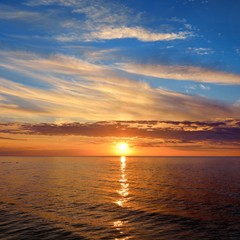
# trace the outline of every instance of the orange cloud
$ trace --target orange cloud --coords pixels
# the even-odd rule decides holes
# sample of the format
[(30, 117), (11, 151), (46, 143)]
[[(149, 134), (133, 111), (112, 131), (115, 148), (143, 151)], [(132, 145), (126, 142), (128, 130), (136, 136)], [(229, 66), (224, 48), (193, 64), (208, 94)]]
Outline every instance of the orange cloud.
[(132, 154), (137, 155), (169, 155), (173, 154), (188, 155), (239, 155), (240, 128), (240, 121), (236, 119), (229, 119), (229, 120), (205, 122), (193, 121), (109, 121), (81, 123), (64, 123), (60, 124), (44, 123), (40, 124), (20, 123), (4, 123), (0, 124), (0, 147), (0, 155), (82, 155), (111, 155), (115, 154), (115, 146), (117, 142), (128, 142)]
[(176, 80), (188, 80), (200, 82), (204, 82), (221, 84), (238, 85), (240, 84), (240, 75), (236, 74), (218, 71), (200, 67), (192, 66), (183, 66), (177, 65), (173, 66), (161, 65), (150, 65), (131, 63), (121, 64), (120, 63), (119, 68), (130, 73), (159, 78), (171, 79)]
[(4, 52), (0, 52), (1, 61), (0, 66), (4, 69), (9, 70), (24, 79), (24, 83), (19, 83), (17, 79), (11, 79), (1, 78), (0, 85), (0, 103), (2, 108), (1, 119), (7, 121), (25, 121), (29, 119), (34, 122), (56, 122), (77, 121), (82, 120), (86, 121), (109, 120), (115, 119), (120, 120), (133, 119), (131, 120), (148, 119), (169, 120), (173, 119), (178, 120), (202, 120), (229, 117), (237, 117), (239, 112), (239, 105), (228, 105), (198, 96), (192, 96), (151, 87), (146, 83), (133, 80), (122, 77), (113, 66), (107, 66), (99, 64), (93, 64), (74, 57), (59, 55), (44, 57), (34, 54), (30, 54), (23, 52)]

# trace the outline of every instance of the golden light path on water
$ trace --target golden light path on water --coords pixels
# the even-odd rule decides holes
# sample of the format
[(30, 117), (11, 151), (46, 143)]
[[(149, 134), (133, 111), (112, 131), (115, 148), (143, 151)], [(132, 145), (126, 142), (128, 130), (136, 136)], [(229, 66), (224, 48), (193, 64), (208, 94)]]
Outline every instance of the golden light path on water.
[(120, 190), (118, 192), (121, 197), (116, 203), (121, 207), (124, 207), (126, 204), (128, 200), (127, 198), (129, 194), (129, 185), (127, 181), (125, 170), (126, 166), (126, 158), (127, 157), (123, 156), (121, 158), (121, 167), (120, 165), (121, 173), (121, 177), (119, 181), (121, 186)]
[[(120, 197), (120, 199), (115, 202), (119, 207), (125, 207), (127, 206), (129, 191), (129, 185), (127, 181), (126, 172), (126, 158), (125, 156), (121, 156), (120, 159), (120, 168), (121, 178), (119, 179), (120, 185), (120, 190), (117, 190), (118, 193)], [(114, 227), (122, 234), (123, 234), (122, 229), (122, 227), (128, 222), (119, 220), (114, 222), (113, 223)], [(114, 240), (125, 240), (129, 239), (129, 237), (125, 237), (120, 239), (118, 238)]]

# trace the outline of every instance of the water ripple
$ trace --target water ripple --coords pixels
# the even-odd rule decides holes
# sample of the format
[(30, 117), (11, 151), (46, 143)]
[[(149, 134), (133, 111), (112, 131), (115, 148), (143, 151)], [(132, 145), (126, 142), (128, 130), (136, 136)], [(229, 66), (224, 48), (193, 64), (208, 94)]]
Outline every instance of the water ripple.
[[(240, 205), (239, 200), (240, 184), (240, 176), (236, 170), (240, 168), (239, 158), (151, 158), (47, 158), (3, 158), (0, 162), (0, 239), (112, 239), (116, 240), (139, 239), (169, 239), (173, 240), (188, 239), (205, 239), (210, 240), (221, 239), (240, 240)], [(223, 176), (222, 168), (226, 169)]]

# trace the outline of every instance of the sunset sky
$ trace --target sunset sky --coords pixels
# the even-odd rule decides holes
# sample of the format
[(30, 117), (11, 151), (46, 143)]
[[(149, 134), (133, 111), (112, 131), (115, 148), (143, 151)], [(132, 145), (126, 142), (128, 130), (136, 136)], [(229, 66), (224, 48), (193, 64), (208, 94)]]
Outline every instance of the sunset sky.
[(234, 0), (72, 0), (0, 0), (0, 155), (28, 156), (54, 156), (119, 155), (118, 143), (127, 143), (129, 147), (128, 155), (180, 156), (185, 155), (240, 155), (240, 1)]

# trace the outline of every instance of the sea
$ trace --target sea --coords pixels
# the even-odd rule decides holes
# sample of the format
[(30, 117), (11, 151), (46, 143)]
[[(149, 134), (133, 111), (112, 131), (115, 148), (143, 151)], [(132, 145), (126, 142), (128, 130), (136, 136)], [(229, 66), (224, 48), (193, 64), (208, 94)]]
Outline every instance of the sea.
[(130, 239), (163, 240), (240, 240), (240, 157), (0, 157), (0, 239), (14, 239), (18, 240), (39, 239), (101, 239), (126, 240)]

